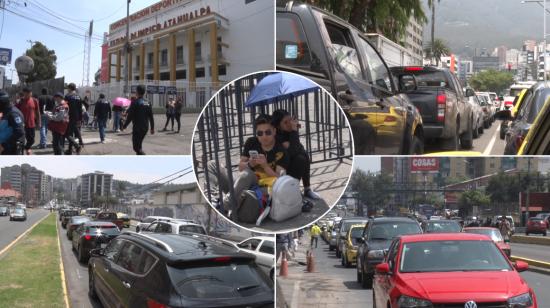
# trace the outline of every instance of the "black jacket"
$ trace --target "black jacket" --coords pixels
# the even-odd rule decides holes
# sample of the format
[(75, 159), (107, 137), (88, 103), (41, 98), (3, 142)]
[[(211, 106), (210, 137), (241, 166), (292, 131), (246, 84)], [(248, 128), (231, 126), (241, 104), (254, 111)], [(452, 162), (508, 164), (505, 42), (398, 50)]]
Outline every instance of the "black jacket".
[(7, 120), (9, 125), (13, 130), (12, 136), (6, 142), (1, 145), (5, 150), (1, 153), (4, 155), (17, 155), (17, 142), (24, 143), (25, 141), (24, 117), (20, 110), (10, 105), (5, 111), (2, 117)]
[(99, 119), (111, 119), (111, 106), (109, 101), (105, 99), (101, 99), (96, 102), (94, 110), (94, 116), (95, 116)]
[(294, 157), (299, 154), (305, 153), (307, 154), (305, 149), (301, 143), (300, 140), (299, 133), (296, 131), (289, 132), (285, 132), (278, 129), (276, 137), (276, 141), (281, 144), (283, 144), (283, 142), (289, 142), (289, 146), (287, 150), (289, 157)]
[(53, 111), (55, 106), (55, 102), (52, 96), (50, 95), (42, 95), (38, 97), (40, 110), (40, 114), (43, 115), (44, 111)]
[(74, 93), (70, 93), (65, 96), (65, 100), (68, 104), (69, 108), (69, 122), (74, 122), (81, 121), (82, 119), (82, 112), (83, 102), (81, 98), (78, 94)]
[(124, 130), (133, 121), (133, 132), (145, 132), (149, 130), (149, 123), (150, 121), (151, 128), (154, 129), (154, 121), (151, 104), (143, 98), (138, 98), (132, 102), (129, 108), (127, 118), (123, 126)]

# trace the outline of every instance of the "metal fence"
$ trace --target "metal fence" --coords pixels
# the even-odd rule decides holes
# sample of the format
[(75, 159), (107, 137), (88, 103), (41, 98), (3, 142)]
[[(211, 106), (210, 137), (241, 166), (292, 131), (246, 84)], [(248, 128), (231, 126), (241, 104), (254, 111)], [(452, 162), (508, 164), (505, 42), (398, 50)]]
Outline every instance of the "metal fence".
[(230, 182), (233, 182), (232, 174), (237, 168), (241, 151), (247, 138), (255, 136), (254, 120), (258, 114), (271, 114), (278, 109), (285, 109), (293, 116), (297, 118), (301, 126), (300, 133), (300, 138), (310, 158), (312, 164), (334, 160), (352, 159), (351, 132), (348, 128), (345, 116), (341, 111), (336, 103), (326, 91), (319, 89), (314, 92), (276, 101), (275, 103), (259, 107), (246, 108), (245, 103), (255, 85), (264, 77), (271, 73), (259, 73), (238, 80), (222, 89), (204, 110), (197, 124), (193, 142), (193, 153), (197, 177), (205, 181), (206, 195), (211, 202), (217, 193), (221, 199), (221, 192), (212, 191), (208, 172), (204, 172), (208, 161), (215, 161), (220, 168), (220, 162), (227, 167)]
[(34, 95), (37, 96), (41, 95), (42, 88), (48, 89), (48, 93), (52, 95), (58, 92), (64, 92), (65, 84), (64, 86), (65, 77), (60, 78), (52, 79), (34, 82), (23, 85), (19, 84), (6, 89), (11, 98), (15, 98), (15, 97), (18, 92), (22, 91), (23, 87), (29, 87)]

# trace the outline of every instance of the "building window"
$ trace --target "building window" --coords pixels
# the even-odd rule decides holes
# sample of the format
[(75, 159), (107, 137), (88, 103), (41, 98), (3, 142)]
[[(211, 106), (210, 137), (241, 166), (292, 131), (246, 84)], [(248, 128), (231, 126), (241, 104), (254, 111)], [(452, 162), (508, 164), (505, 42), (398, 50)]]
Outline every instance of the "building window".
[(177, 46), (176, 51), (176, 58), (177, 64), (184, 64), (184, 57), (183, 46)]
[(140, 62), (141, 64), (140, 60), (140, 56), (138, 54), (136, 57), (135, 68), (136, 70), (140, 68)]
[(218, 56), (221, 56), (222, 54), (222, 40), (221, 36), (217, 38), (217, 46)]
[(170, 80), (170, 73), (168, 72), (162, 72), (164, 73), (160, 73), (160, 80), (162, 81), (166, 81)]
[(225, 76), (227, 74), (226, 70), (226, 66), (225, 64), (223, 65), (219, 65), (218, 67), (219, 75), (221, 76)]
[(152, 74), (147, 74), (146, 77), (147, 80), (153, 80), (154, 79), (154, 75)]
[(152, 53), (148, 53), (147, 69), (148, 68), (152, 68), (153, 66), (154, 58), (154, 54)]
[(195, 60), (197, 61), (201, 61), (202, 59), (201, 46), (201, 42), (196, 42), (195, 45)]
[(178, 80), (182, 80), (186, 79), (186, 70), (179, 70), (177, 71), (176, 72), (176, 79)]
[(205, 68), (203, 67), (201, 68), (197, 68), (196, 71), (196, 78), (201, 78), (205, 77)]
[(165, 49), (161, 51), (161, 66), (167, 66), (168, 64), (168, 51), (169, 50)]

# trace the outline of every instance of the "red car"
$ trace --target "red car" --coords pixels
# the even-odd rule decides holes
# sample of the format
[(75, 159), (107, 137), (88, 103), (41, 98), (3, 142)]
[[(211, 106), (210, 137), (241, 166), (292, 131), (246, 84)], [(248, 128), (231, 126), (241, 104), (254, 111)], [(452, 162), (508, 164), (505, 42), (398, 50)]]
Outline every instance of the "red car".
[(534, 292), (518, 273), (527, 269), (529, 264), (521, 261), (511, 262), (490, 238), (484, 235), (461, 233), (442, 233), (436, 234), (408, 235), (394, 238), (384, 262), (376, 266), (373, 288), (373, 303), (376, 308), (421, 307), (513, 307), (538, 308)]
[(547, 234), (547, 226), (545, 221), (541, 218), (537, 218), (533, 217), (534, 218), (529, 218), (529, 219), (526, 226), (526, 235), (528, 235), (531, 233), (543, 234), (545, 237)]
[(509, 257), (511, 256), (511, 247), (503, 238), (500, 232), (497, 228), (487, 227), (468, 227), (463, 229), (463, 232), (470, 233), (480, 234), (485, 235), (492, 239), (503, 252)]

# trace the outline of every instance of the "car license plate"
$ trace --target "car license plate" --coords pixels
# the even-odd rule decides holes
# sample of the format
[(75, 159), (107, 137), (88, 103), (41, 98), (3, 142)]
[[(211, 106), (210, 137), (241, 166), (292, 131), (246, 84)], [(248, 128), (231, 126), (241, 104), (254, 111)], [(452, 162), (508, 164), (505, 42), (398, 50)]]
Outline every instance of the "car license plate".
[(105, 243), (101, 243), (100, 246), (101, 249), (103, 249), (108, 245)]

